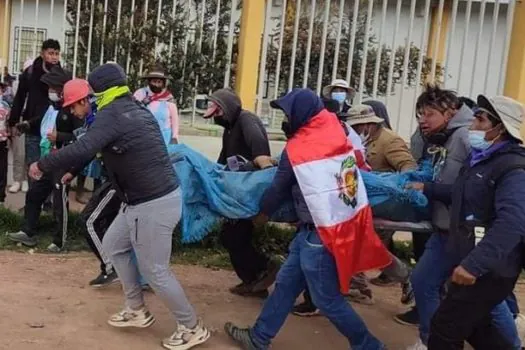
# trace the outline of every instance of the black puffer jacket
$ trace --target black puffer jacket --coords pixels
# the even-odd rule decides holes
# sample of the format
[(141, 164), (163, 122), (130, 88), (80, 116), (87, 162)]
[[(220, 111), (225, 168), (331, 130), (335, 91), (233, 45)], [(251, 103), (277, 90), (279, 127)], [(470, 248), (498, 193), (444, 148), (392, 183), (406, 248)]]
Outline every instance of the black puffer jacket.
[(78, 168), (90, 161), (101, 150), (103, 160), (108, 172), (108, 176), (122, 201), (132, 205), (140, 204), (163, 196), (175, 190), (178, 186), (178, 180), (171, 163), (161, 133), (159, 126), (154, 117), (147, 109), (141, 106), (128, 94), (115, 100), (98, 112), (95, 120), (84, 136), (74, 143), (40, 160), (38, 166), (43, 172), (48, 172), (54, 169), (61, 169)]

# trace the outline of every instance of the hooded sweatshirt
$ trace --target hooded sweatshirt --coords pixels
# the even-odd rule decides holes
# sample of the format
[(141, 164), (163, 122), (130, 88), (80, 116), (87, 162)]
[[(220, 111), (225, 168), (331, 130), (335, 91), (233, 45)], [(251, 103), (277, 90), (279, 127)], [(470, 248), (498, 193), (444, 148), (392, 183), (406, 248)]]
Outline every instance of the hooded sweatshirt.
[[(292, 198), (296, 212), (300, 222), (312, 224), (313, 220), (310, 213), (302, 193), (300, 189), (287, 153), (285, 148), (282, 154), (274, 180), (261, 199), (261, 212), (269, 216), (275, 212), (286, 199)], [(311, 119), (318, 114), (325, 108), (322, 100), (316, 94), (309, 90), (303, 89), (296, 89), (281, 99), (272, 102), (271, 107), (282, 110), (288, 118), (292, 134), (296, 132)]]
[(179, 135), (179, 121), (178, 110), (173, 95), (165, 89), (161, 93), (156, 94), (151, 91), (149, 87), (145, 87), (138, 90), (134, 93), (134, 98), (139, 101), (145, 104), (147, 108), (151, 111), (160, 126), (164, 141), (167, 147), (171, 144), (173, 139), (178, 139)]
[(215, 102), (225, 114), (220, 119), (214, 118), (215, 122), (225, 128), (223, 136), (222, 149), (218, 161), (221, 164), (226, 164), (229, 157), (239, 155), (245, 158), (249, 161), (252, 161), (259, 156), (271, 156), (270, 149), (267, 133), (259, 117), (252, 113), (243, 109), (239, 97), (230, 89), (221, 89), (210, 95), (209, 100)]
[[(461, 169), (470, 152), (470, 147), (468, 135), (468, 130), (474, 119), (472, 110), (464, 103), (454, 116), (449, 122), (446, 128), (450, 134), (443, 146), (447, 152), (446, 158), (443, 166), (437, 175), (435, 183), (448, 184), (453, 184), (458, 176)], [(450, 224), (449, 206), (439, 201), (432, 201), (432, 222), (440, 231), (448, 231)], [(420, 130), (418, 128), (411, 139), (411, 151), (417, 161), (425, 157), (426, 149), (431, 145), (425, 142)]]

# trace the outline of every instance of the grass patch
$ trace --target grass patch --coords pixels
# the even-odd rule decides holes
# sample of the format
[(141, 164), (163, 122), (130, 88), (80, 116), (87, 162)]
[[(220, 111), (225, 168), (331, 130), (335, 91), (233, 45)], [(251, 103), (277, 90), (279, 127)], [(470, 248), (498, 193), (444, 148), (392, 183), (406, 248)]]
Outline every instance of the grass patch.
[[(204, 266), (210, 268), (231, 269), (229, 256), (220, 243), (218, 234), (219, 226), (200, 242), (184, 245), (181, 241), (181, 234), (178, 228), (174, 232), (172, 255), (172, 262), (180, 264), (187, 264)], [(255, 243), (260, 246), (263, 251), (269, 254), (286, 255), (288, 245), (292, 238), (294, 231), (283, 225), (268, 225), (256, 228)], [(30, 249), (7, 239), (7, 232), (18, 232), (22, 228), (23, 216), (4, 208), (0, 208), (0, 249), (4, 249), (25, 252)], [(68, 252), (90, 251), (86, 238), (86, 229), (78, 213), (72, 211), (69, 215), (67, 248)], [(46, 248), (52, 241), (52, 234), (56, 228), (52, 216), (45, 213), (40, 217), (38, 231), (38, 244), (32, 251), (40, 253), (47, 253)]]
[[(185, 264), (205, 266), (210, 268), (231, 269), (230, 259), (228, 254), (221, 245), (218, 234), (220, 227), (216, 227), (201, 243), (183, 244), (181, 240), (181, 234), (178, 228), (174, 232), (172, 255), (172, 262), (179, 264)], [(267, 254), (285, 257), (288, 252), (288, 247), (295, 234), (295, 228), (287, 225), (277, 224), (271, 224), (255, 228), (254, 244)], [(0, 249), (5, 249), (19, 251), (27, 251), (28, 249), (9, 240), (6, 233), (20, 231), (23, 219), (21, 215), (0, 207)], [(71, 212), (69, 218), (67, 250), (72, 252), (85, 251), (90, 251), (86, 238), (85, 226), (78, 213)], [(35, 252), (46, 253), (46, 248), (52, 242), (51, 234), (56, 229), (51, 215), (43, 214), (40, 219), (38, 231), (42, 233), (38, 237), (38, 245), (34, 248)], [(394, 251), (396, 256), (405, 261), (414, 264), (411, 241), (394, 241)]]

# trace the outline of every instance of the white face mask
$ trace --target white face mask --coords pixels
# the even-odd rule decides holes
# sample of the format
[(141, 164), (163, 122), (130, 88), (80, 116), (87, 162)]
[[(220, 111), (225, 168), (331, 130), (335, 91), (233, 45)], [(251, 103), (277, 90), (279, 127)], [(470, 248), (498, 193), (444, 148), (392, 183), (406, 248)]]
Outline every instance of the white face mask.
[(53, 102), (57, 102), (60, 101), (60, 98), (58, 94), (54, 92), (49, 92), (48, 96), (49, 100)]

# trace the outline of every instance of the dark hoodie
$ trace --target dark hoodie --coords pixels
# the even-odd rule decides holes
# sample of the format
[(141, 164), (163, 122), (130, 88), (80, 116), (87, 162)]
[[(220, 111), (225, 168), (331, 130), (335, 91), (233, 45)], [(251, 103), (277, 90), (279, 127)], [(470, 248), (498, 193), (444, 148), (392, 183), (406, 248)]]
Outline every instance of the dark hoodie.
[[(261, 212), (269, 216), (275, 212), (285, 200), (291, 197), (300, 222), (303, 223), (314, 223), (298, 184), (291, 164), (285, 148), (281, 156), (276, 174), (271, 185), (265, 192), (261, 201)], [(323, 101), (312, 91), (308, 89), (295, 89), (280, 99), (271, 102), (272, 107), (282, 110), (288, 118), (291, 134), (295, 133), (312, 118), (320, 113), (324, 108)]]
[(384, 120), (384, 124), (388, 129), (392, 130), (389, 117), (386, 106), (382, 102), (375, 100), (371, 100), (367, 101), (364, 101), (363, 104), (371, 106), (374, 111), (376, 115)]
[(220, 119), (215, 117), (215, 122), (225, 128), (222, 149), (218, 161), (221, 164), (226, 164), (229, 157), (237, 155), (241, 155), (248, 160), (252, 161), (259, 156), (271, 156), (270, 149), (267, 133), (259, 117), (252, 113), (243, 109), (239, 97), (230, 89), (219, 89), (208, 98), (219, 105), (224, 114)]
[(20, 117), (25, 121), (29, 121), (30, 125), (30, 129), (28, 133), (36, 136), (40, 136), (40, 123), (45, 113), (49, 106), (48, 91), (48, 86), (40, 80), (45, 73), (43, 66), (43, 59), (40, 57), (33, 62), (32, 66), (28, 67), (19, 77), (19, 85), (13, 103), (13, 107), (10, 114), (9, 122), (9, 126), (13, 127), (20, 122)]

